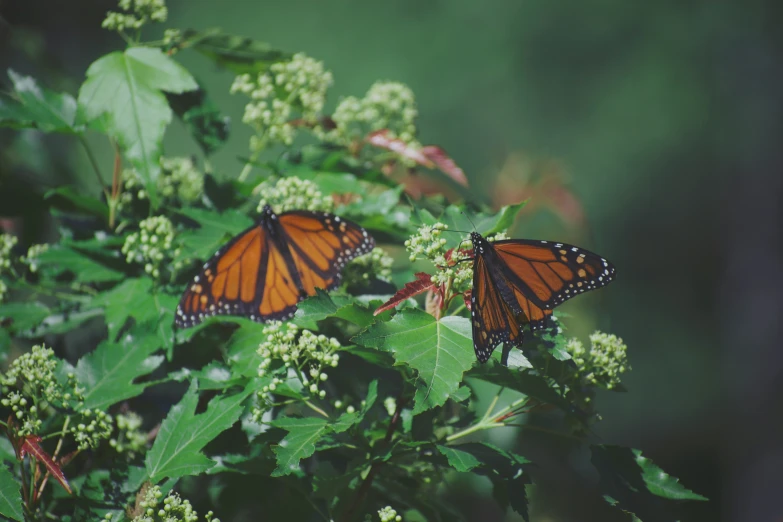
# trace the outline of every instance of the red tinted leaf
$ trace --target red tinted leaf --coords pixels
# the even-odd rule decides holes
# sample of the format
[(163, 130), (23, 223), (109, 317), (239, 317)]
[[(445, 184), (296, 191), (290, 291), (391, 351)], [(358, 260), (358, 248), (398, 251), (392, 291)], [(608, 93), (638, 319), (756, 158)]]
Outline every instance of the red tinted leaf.
[(434, 166), (433, 162), (418, 149), (411, 146), (399, 139), (389, 137), (389, 129), (383, 129), (370, 133), (367, 137), (367, 142), (377, 147), (392, 151), (404, 157), (411, 159), (419, 164), (432, 169)]
[(435, 288), (435, 284), (433, 283), (429, 274), (421, 272), (416, 274), (417, 280), (405, 284), (403, 288), (393, 295), (391, 299), (375, 310), (374, 315), (377, 315), (387, 310), (394, 308), (403, 301), (409, 298), (422, 293), (430, 289)]
[(437, 168), (449, 176), (454, 181), (466, 187), (468, 186), (468, 181), (464, 172), (446, 153), (442, 148), (433, 145), (429, 145), (422, 148), (420, 152), (437, 166)]
[(463, 299), (466, 307), (470, 312), (472, 309), (472, 290), (467, 290), (467, 291), (463, 293)]
[(20, 458), (23, 458), (27, 453), (45, 466), (48, 472), (57, 479), (66, 491), (70, 494), (72, 491), (68, 482), (60, 467), (49, 455), (40, 445), (41, 437), (33, 435), (27, 435), (24, 439), (19, 452)]

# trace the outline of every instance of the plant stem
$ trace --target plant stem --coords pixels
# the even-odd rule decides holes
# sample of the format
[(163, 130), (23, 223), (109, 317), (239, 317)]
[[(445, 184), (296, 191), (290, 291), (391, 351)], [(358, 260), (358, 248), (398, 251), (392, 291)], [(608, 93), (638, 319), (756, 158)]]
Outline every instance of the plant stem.
[(111, 202), (110, 201), (110, 196), (108, 191), (106, 188), (97, 163), (92, 151), (83, 135), (79, 135), (79, 140), (85, 150), (88, 157), (90, 163), (98, 179), (99, 185), (105, 196), (107, 203)]
[(329, 415), (323, 410), (308, 400), (305, 400), (304, 403), (306, 405), (316, 412), (320, 414), (326, 418), (329, 419)]
[(525, 396), (515, 401), (508, 406), (503, 408), (497, 412), (491, 413), (497, 402), (502, 391), (502, 387), (494, 398), (487, 411), (480, 421), (473, 425), (446, 437), (446, 442), (452, 442), (458, 439), (479, 431), (501, 427), (505, 427), (509, 425), (502, 421), (503, 417), (516, 408), (528, 401), (528, 397)]
[(253, 167), (253, 163), (257, 161), (259, 153), (255, 151), (251, 156), (244, 166), (237, 179), (241, 182), (244, 182), (247, 177), (251, 171)]
[[(372, 485), (374, 479), (382, 463), (376, 461), (371, 465), (368, 473), (358, 490), (351, 505), (347, 510), (344, 518), (344, 522), (352, 522), (354, 515), (361, 506)], [(392, 438), (397, 425), (399, 421), (401, 412), (405, 403), (403, 397), (398, 397), (395, 412), (391, 420), (383, 442), (383, 446), (388, 446)]]

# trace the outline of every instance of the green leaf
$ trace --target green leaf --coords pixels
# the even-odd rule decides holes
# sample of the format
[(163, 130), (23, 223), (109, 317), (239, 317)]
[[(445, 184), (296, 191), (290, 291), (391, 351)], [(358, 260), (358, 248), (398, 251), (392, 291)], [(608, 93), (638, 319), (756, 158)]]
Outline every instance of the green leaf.
[(665, 472), (648, 458), (642, 456), (641, 450), (634, 449), (633, 452), (636, 457), (636, 462), (642, 470), (642, 477), (647, 485), (647, 489), (654, 495), (675, 500), (710, 500), (706, 497), (695, 493), (684, 486), (680, 482), (676, 477), (673, 477)]
[(591, 445), (592, 454), (591, 461), (600, 474), (599, 487), (606, 501), (612, 505), (643, 520), (674, 520), (678, 518), (671, 514), (672, 501), (691, 500), (708, 500), (680, 485), (677, 479), (667, 474), (649, 460), (641, 456), (640, 451), (613, 445)]
[(151, 279), (143, 277), (128, 279), (108, 291), (102, 293), (92, 300), (92, 305), (103, 307), (105, 311), (105, 317), (110, 337), (115, 337), (123, 327), (129, 318), (133, 318), (137, 324), (150, 324), (164, 347), (170, 350), (173, 345), (173, 323), (178, 297), (153, 291), (153, 283)]
[(355, 355), (367, 362), (385, 368), (391, 367), (394, 363), (394, 358), (390, 353), (379, 351), (377, 349), (354, 345), (343, 347), (342, 351)]
[(24, 522), (24, 518), (21, 493), (20, 489), (21, 485), (12, 474), (5, 466), (0, 466), (0, 514), (20, 522)]
[(300, 303), (293, 319), (294, 323), (304, 328), (317, 329), (317, 322), (330, 317), (338, 317), (364, 328), (374, 321), (372, 310), (357, 303), (353, 297), (342, 295), (332, 295), (318, 288), (315, 295), (308, 298)]
[(78, 212), (96, 216), (108, 221), (109, 209), (107, 205), (99, 199), (78, 193), (74, 187), (70, 186), (63, 186), (48, 191), (44, 194), (44, 198), (48, 200), (53, 207), (66, 212)]
[(489, 221), (488, 223), (482, 224), (483, 230), (485, 230), (484, 235), (502, 232), (512, 227), (519, 213), (527, 203), (527, 199), (517, 204), (502, 207), (496, 215), (494, 219)]
[(523, 466), (530, 463), (527, 459), (512, 452), (508, 452), (489, 443), (469, 443), (458, 446), (460, 450), (473, 456), (481, 465), (474, 468), (474, 472), (488, 477), (494, 485), (493, 495), (503, 509), (510, 506), (526, 520), (528, 520), (528, 502), (525, 486), (531, 482), (524, 470)]
[(124, 336), (119, 343), (104, 341), (92, 352), (82, 357), (77, 363), (75, 372), (81, 384), (86, 387), (85, 398), (85, 407), (102, 409), (119, 402), (140, 395), (148, 384), (144, 383), (134, 383), (135, 380), (156, 370), (164, 360), (163, 356), (152, 356), (161, 346), (157, 338), (149, 335), (137, 335), (131, 333)]
[(531, 462), (523, 457), (514, 453), (506, 451), (498, 447), (488, 443), (467, 443), (457, 446), (460, 450), (469, 454), (481, 463), (481, 467), (485, 472), (495, 474), (502, 478), (512, 478), (518, 475), (522, 472), (522, 466)]
[(461, 402), (465, 401), (471, 397), (472, 392), (469, 386), (460, 386), (457, 391), (450, 395), (450, 399), (456, 402)]
[(46, 132), (54, 132), (77, 133), (83, 129), (74, 127), (77, 107), (76, 101), (70, 94), (53, 92), (39, 86), (34, 78), (21, 76), (9, 68), (8, 73), (14, 87), (15, 100), (5, 99), (0, 98), (0, 126), (29, 127), (34, 127)]
[(228, 138), (230, 119), (222, 114), (203, 89), (200, 87), (196, 90), (178, 94), (167, 94), (167, 99), (174, 113), (179, 117), (189, 130), (191, 135), (207, 157), (224, 145)]
[(203, 32), (192, 30), (185, 31), (183, 35), (184, 45), (192, 48), (230, 70), (238, 74), (264, 72), (272, 63), (290, 60), (291, 54), (273, 48), (269, 44), (251, 39), (222, 33), (219, 29), (211, 29)]
[(323, 194), (342, 194), (349, 193), (362, 194), (366, 192), (366, 188), (357, 178), (354, 174), (334, 172), (324, 172), (297, 165), (285, 171), (287, 176), (293, 176), (314, 182)]
[(460, 472), (467, 472), (480, 465), (481, 465), (481, 462), (468, 452), (442, 445), (438, 445), (437, 448), (447, 459), (451, 467)]
[(414, 403), (414, 415), (431, 408), (444, 404), (451, 394), (457, 391), (464, 372), (470, 369), (475, 359), (473, 351), (471, 327), (468, 319), (454, 316), (446, 317), (437, 322), (431, 315), (419, 310), (402, 310), (388, 322), (377, 322), (352, 339), (356, 343), (392, 352), (398, 364), (405, 364), (418, 371), (419, 377)]
[(425, 209), (419, 212), (423, 225), (431, 225), (437, 222), (445, 223), (451, 230), (470, 231), (475, 230), (485, 236), (503, 231), (512, 226), (518, 214), (528, 201), (524, 201), (515, 205), (504, 206), (495, 214), (474, 213), (453, 205), (448, 206), (440, 217), (436, 218)]
[(234, 332), (228, 342), (227, 349), (227, 361), (230, 365), (233, 373), (249, 377), (256, 377), (262, 358), (257, 351), (261, 343), (265, 341), (267, 336), (263, 333), (264, 325), (248, 320), (243, 320), (240, 328)]
[(9, 302), (0, 304), (0, 319), (8, 320), (12, 321), (10, 328), (11, 332), (21, 332), (32, 328), (39, 325), (50, 313), (50, 308), (40, 302)]
[(143, 181), (153, 207), (157, 207), (158, 201), (156, 181), (160, 171), (159, 162), (164, 132), (172, 117), (172, 112), (162, 91), (177, 93), (198, 89), (197, 84), (188, 71), (171, 59), (158, 48), (132, 47), (123, 52), (114, 52), (97, 59), (87, 70), (87, 78), (80, 90), (78, 99), (80, 107), (89, 123), (102, 122), (107, 132), (117, 140), (125, 156), (136, 169)]
[(244, 408), (242, 402), (253, 391), (247, 387), (242, 393), (230, 396), (217, 396), (210, 401), (205, 412), (196, 416), (195, 412), (198, 402), (197, 383), (194, 379), (181, 402), (172, 407), (162, 424), (155, 441), (146, 458), (146, 469), (152, 482), (157, 483), (166, 478), (174, 479), (187, 475), (197, 475), (211, 468), (216, 463), (203, 454), (204, 446), (230, 427), (240, 418)]
[[(60, 245), (52, 245), (38, 256), (40, 270), (50, 275), (62, 274), (67, 272), (73, 274), (75, 281), (85, 283), (117, 281), (126, 277), (123, 272), (116, 270), (85, 254), (74, 249)], [(118, 256), (115, 261), (121, 261)]]
[(366, 402), (360, 411), (352, 413), (344, 413), (334, 422), (330, 426), (335, 433), (341, 433), (348, 430), (353, 426), (361, 422), (366, 414), (373, 405), (377, 399), (377, 391), (378, 381), (374, 380), (368, 385), (368, 392), (364, 402)]
[(274, 421), (273, 426), (289, 431), (286, 436), (274, 450), (277, 460), (277, 467), (272, 474), (273, 477), (288, 475), (299, 469), (300, 460), (311, 456), (315, 450), (315, 444), (328, 431), (328, 423), (326, 419), (312, 417), (304, 418), (285, 417)]
[(573, 406), (556, 391), (550, 387), (545, 379), (524, 369), (511, 369), (494, 360), (486, 364), (475, 367), (468, 373), (469, 377), (476, 378), (493, 384), (510, 388), (541, 401), (558, 407), (568, 413), (575, 413)]
[(676, 500), (694, 500), (705, 501), (709, 499), (686, 488), (680, 484), (678, 479), (664, 472), (660, 467), (653, 463), (650, 459), (643, 457), (640, 450), (632, 449), (636, 458), (636, 462), (643, 471), (642, 477), (651, 493), (661, 497)]

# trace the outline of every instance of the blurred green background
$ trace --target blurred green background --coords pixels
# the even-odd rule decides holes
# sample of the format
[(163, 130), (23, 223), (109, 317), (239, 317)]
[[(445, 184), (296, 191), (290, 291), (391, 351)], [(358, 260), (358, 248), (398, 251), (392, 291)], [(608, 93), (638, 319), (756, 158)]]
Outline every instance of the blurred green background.
[[(169, 27), (202, 29), (215, 26), (323, 60), (335, 77), (327, 113), (343, 95), (362, 95), (376, 79), (406, 82), (418, 96), (420, 140), (442, 146), (461, 165), (484, 202), (497, 205), (528, 190), (536, 179), (550, 172), (579, 200), (586, 219), (574, 227), (546, 209), (532, 209), (516, 225), (515, 236), (571, 241), (596, 251), (615, 262), (619, 275), (612, 287), (576, 301), (567, 311), (580, 314), (575, 332), (588, 333), (597, 327), (619, 335), (628, 343), (633, 370), (624, 380), (629, 393), (600, 395), (597, 404), (605, 419), (595, 427), (596, 440), (636, 447), (711, 502), (688, 507), (687, 520), (782, 521), (780, 465), (783, 461), (783, 354), (781, 350), (783, 181), (781, 145), (783, 54), (780, 1), (687, 0), (650, 2), (609, 0), (518, 1), (400, 0), (393, 2), (291, 0), (284, 2), (169, 0)], [(123, 43), (99, 27), (114, 1), (7, 0), (0, 3), (0, 66), (37, 77), (45, 85), (75, 94), (88, 64)], [(0, 215), (34, 214), (35, 208), (17, 208), (16, 193), (27, 185), (61, 183), (71, 177), (87, 186), (92, 180), (77, 173), (84, 159), (68, 139), (46, 138), (47, 158), (37, 154), (41, 136), (2, 134), (3, 140), (13, 140), (11, 163), (0, 167)], [(240, 124), (244, 100), (227, 94), (233, 76), (195, 55), (184, 52), (176, 57), (197, 76), (222, 110), (232, 117), (232, 138), (212, 161), (218, 174), (236, 176), (251, 133)], [(604, 520), (586, 499), (590, 475), (578, 482), (557, 471), (574, 463), (554, 461), (538, 496), (533, 497), (533, 521)], [(473, 520), (504, 520), (490, 499), (464, 490), (458, 499)], [(183, 128), (175, 122), (166, 138), (167, 155), (190, 155), (196, 150)]]

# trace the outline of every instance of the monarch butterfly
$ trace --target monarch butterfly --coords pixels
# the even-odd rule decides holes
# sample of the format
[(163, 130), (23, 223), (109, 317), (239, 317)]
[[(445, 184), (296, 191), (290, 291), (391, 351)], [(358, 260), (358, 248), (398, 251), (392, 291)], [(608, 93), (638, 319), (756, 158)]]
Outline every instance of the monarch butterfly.
[(284, 320), (292, 317), (299, 301), (316, 293), (316, 288), (331, 290), (339, 285), (342, 269), (348, 261), (373, 249), (375, 245), (373, 238), (360, 226), (328, 213), (299, 210), (289, 211), (278, 215), (266, 204), (257, 223), (236, 236), (214, 254), (182, 295), (175, 315), (175, 325), (182, 328), (193, 326), (214, 315), (235, 315), (246, 316), (255, 321)]
[(545, 327), (554, 307), (579, 294), (608, 284), (615, 278), (615, 267), (605, 259), (591, 252), (568, 244), (537, 240), (501, 240), (491, 243), (477, 232), (471, 232), (474, 254), (473, 287), (471, 295), (471, 314), (474, 348), (478, 360), (483, 363), (487, 361), (496, 347), (501, 343), (521, 346), (523, 338), (522, 326), (528, 322), (532, 331)]

